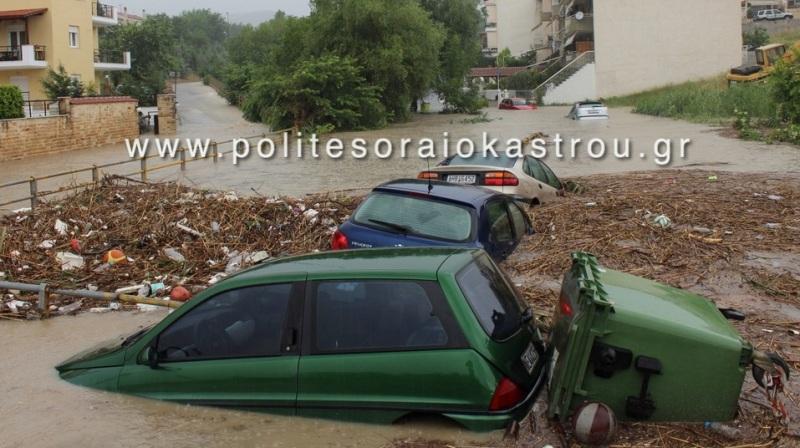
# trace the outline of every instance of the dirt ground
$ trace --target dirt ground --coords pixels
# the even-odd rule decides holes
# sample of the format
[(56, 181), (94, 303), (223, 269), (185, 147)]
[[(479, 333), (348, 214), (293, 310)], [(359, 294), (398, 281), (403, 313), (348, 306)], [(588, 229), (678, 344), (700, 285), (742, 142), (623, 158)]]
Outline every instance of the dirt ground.
[[(722, 307), (734, 307), (747, 313), (747, 321), (734, 325), (757, 349), (779, 353), (797, 370), (800, 364), (800, 174), (766, 174), (665, 170), (640, 173), (571, 178), (574, 191), (560, 201), (532, 209), (537, 234), (525, 241), (504, 266), (538, 314), (538, 323), (547, 330), (562, 275), (569, 265), (569, 253), (578, 250), (593, 252), (604, 265), (703, 294)], [(45, 205), (34, 215), (7, 216), (1, 219), (0, 269), (9, 280), (37, 283), (45, 280), (69, 287), (97, 286), (106, 291), (148, 280), (200, 289), (229, 264), (231, 251), (252, 255), (263, 249), (271, 257), (327, 248), (330, 230), (347, 217), (357, 203), (353, 198), (319, 196), (297, 200), (256, 197), (240, 198), (168, 185), (112, 184), (61, 202)], [(781, 423), (749, 375), (741, 397), (738, 425), (745, 437), (740, 440), (727, 441), (697, 425), (623, 424), (615, 447), (790, 447), (800, 445), (800, 411), (797, 380), (789, 383), (783, 401), (788, 413), (788, 424)], [(529, 418), (520, 425), (519, 437), (503, 440), (500, 433), (487, 440), (444, 431), (380, 433), (379, 442), (364, 435), (367, 446), (441, 447), (448, 446), (499, 446), (514, 447), (569, 446), (572, 442), (542, 416), (546, 405), (541, 399)], [(43, 396), (60, 387), (46, 363), (29, 363), (24, 352), (36, 353), (36, 347), (26, 347), (24, 338), (14, 338), (15, 371), (0, 369), (0, 391), (12, 397)], [(97, 411), (98, 424), (124, 419), (131, 438), (143, 429), (130, 421), (130, 403), (118, 409), (111, 398), (84, 391), (79, 398), (65, 393), (78, 407), (88, 399)], [(15, 331), (37, 323), (23, 321), (37, 314), (29, 304), (12, 313), (5, 295), (0, 313), (0, 325)], [(70, 250), (72, 238), (81, 239), (85, 267), (64, 273), (55, 260), (57, 252)], [(97, 273), (104, 252), (115, 246), (123, 250), (132, 261)], [(53, 415), (64, 436), (39, 446), (55, 446), (82, 431), (80, 422)], [(0, 410), (6, 429), (18, 423), (27, 432), (43, 431), (30, 423), (21, 424), (26, 411), (20, 406), (12, 414)], [(176, 247), (188, 260), (177, 264), (164, 255), (163, 247)], [(236, 440), (258, 440), (257, 429), (247, 427), (236, 430)], [(176, 426), (189, 433), (196, 425), (214, 428), (214, 422), (192, 420)], [(652, 216), (662, 214), (670, 218), (672, 225), (666, 229), (652, 225)], [(179, 221), (204, 235), (200, 238), (175, 226)], [(126, 321), (127, 312), (94, 317)], [(56, 218), (67, 224), (66, 235), (55, 230)], [(71, 300), (54, 301), (54, 314)], [(36, 298), (20, 294), (14, 298), (33, 304)], [(42, 382), (25, 382), (28, 370)], [(65, 408), (56, 394), (50, 407)], [(22, 434), (12, 430), (10, 440), (25, 440)], [(55, 241), (50, 249), (39, 246), (45, 240)], [(84, 301), (82, 309), (103, 305)]]

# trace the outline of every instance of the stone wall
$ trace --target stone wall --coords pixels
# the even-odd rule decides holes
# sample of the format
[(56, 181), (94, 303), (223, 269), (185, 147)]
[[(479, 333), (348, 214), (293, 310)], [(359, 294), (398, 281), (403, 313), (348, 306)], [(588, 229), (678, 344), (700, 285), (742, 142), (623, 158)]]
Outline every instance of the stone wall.
[(157, 97), (158, 117), (159, 123), (158, 131), (159, 135), (175, 135), (177, 132), (177, 118), (176, 95), (172, 94), (159, 94)]
[(18, 159), (48, 154), (53, 154), (122, 143), (127, 139), (134, 139), (139, 136), (137, 100), (129, 97), (98, 97), (76, 99), (62, 98), (59, 105), (60, 115), (39, 118), (0, 120), (0, 161)]

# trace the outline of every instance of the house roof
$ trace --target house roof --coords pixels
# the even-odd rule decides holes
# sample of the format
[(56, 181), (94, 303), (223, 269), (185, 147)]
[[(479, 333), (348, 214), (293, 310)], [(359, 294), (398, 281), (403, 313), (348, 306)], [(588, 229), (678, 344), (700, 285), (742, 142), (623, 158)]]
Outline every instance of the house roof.
[(35, 9), (9, 10), (5, 11), (0, 11), (0, 20), (14, 20), (25, 19), (34, 16), (44, 14), (49, 9), (45, 8), (37, 8)]
[(500, 77), (509, 77), (521, 72), (527, 70), (527, 67), (502, 67), (498, 69), (497, 67), (481, 67), (477, 68), (471, 68), (469, 76), (472, 77), (497, 77), (499, 72)]

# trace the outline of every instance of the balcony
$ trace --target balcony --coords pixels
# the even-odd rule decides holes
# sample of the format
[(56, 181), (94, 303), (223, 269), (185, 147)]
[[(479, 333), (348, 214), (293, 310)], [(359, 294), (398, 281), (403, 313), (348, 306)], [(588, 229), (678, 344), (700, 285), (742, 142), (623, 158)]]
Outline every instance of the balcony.
[(100, 2), (93, 2), (91, 6), (92, 8), (92, 17), (93, 25), (97, 27), (114, 26), (119, 24), (117, 8), (111, 5), (104, 4)]
[(39, 69), (45, 69), (49, 66), (46, 60), (46, 47), (38, 45), (21, 45), (23, 46), (8, 47), (10, 46), (0, 47), (0, 70), (16, 70)]
[(591, 13), (579, 14), (580, 20), (574, 15), (566, 18), (565, 23), (565, 29), (567, 34), (593, 34), (594, 30), (593, 20), (593, 16)]
[(109, 51), (95, 51), (94, 62), (95, 71), (127, 71), (131, 69), (131, 52)]

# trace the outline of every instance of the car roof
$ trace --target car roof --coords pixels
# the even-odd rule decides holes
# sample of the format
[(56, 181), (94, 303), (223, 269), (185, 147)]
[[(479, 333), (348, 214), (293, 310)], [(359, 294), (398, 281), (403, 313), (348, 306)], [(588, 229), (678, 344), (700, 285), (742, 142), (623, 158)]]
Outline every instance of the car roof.
[(477, 208), (493, 197), (500, 196), (505, 196), (501, 193), (480, 187), (468, 185), (461, 185), (438, 181), (431, 181), (416, 179), (390, 181), (377, 187), (373, 191), (391, 192), (405, 194), (410, 194), (427, 196), (433, 199), (452, 201), (470, 205)]
[(320, 279), (366, 279), (373, 278), (388, 279), (392, 278), (403, 279), (436, 280), (438, 271), (442, 264), (455, 254), (466, 254), (473, 253), (476, 257), (481, 251), (477, 249), (422, 247), (418, 248), (386, 248), (323, 252), (279, 259), (263, 263), (227, 279), (243, 282), (303, 274), (307, 274), (309, 280)]

